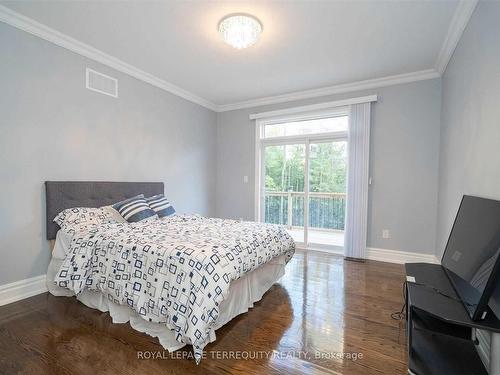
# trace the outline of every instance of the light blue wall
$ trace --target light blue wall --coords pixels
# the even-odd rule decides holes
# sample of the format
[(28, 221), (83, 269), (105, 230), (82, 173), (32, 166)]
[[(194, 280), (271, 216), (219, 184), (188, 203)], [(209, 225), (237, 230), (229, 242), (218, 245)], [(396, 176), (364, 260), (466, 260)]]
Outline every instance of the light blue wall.
[[(373, 182), (370, 189), (367, 245), (371, 247), (434, 254), (435, 248), (438, 184), (439, 130), (441, 98), (441, 79), (430, 80), (363, 91), (227, 112), (218, 114), (217, 139), (217, 181), (216, 214), (221, 217), (254, 219), (255, 122), (249, 120), (249, 114), (316, 103), (375, 94), (379, 95), (379, 101), (372, 106), (371, 147), (370, 159)], [(391, 239), (382, 239), (382, 229), (391, 229)], [(243, 175), (250, 176), (248, 184), (243, 183)]]
[(468, 194), (500, 199), (500, 2), (480, 1), (443, 76), (442, 102), (439, 207), (437, 251), (438, 256), (442, 255), (458, 207), (463, 194)]
[[(0, 285), (46, 273), (50, 253), (49, 244), (45, 237), (45, 210), (43, 181), (51, 180), (164, 181), (166, 193), (180, 212), (195, 212), (208, 215), (215, 214), (215, 149), (216, 115), (211, 111), (54, 45), (36, 37), (0, 23), (0, 260)], [(87, 66), (117, 78), (119, 82), (119, 98), (115, 99), (85, 89), (85, 70)]]

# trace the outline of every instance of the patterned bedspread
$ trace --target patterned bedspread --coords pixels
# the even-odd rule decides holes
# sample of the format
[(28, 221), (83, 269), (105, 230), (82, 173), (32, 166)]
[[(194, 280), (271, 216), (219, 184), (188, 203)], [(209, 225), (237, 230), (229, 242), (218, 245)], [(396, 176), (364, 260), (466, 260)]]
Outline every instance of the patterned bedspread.
[(71, 289), (77, 294), (86, 289), (100, 291), (112, 302), (128, 306), (146, 320), (164, 324), (176, 333), (176, 338), (179, 342), (193, 345), (195, 359), (199, 364), (204, 346), (208, 343), (209, 335), (219, 315), (219, 306), (228, 293), (230, 282), (251, 271), (275, 257), (285, 254), (288, 260), (294, 255), (295, 245), (291, 237), (283, 227), (275, 225), (191, 216), (174, 216), (155, 221), (120, 224), (108, 224), (81, 228), (76, 230), (71, 242), (69, 252), (55, 279), (57, 285)]

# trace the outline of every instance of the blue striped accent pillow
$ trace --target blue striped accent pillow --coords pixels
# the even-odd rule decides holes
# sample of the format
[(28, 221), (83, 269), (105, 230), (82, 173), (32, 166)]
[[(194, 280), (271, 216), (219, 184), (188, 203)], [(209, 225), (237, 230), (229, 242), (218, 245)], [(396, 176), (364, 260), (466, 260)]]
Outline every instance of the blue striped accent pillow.
[(176, 211), (169, 201), (166, 198), (163, 194), (159, 194), (145, 199), (149, 205), (156, 213), (160, 218), (162, 217), (174, 215)]
[(136, 196), (122, 201), (114, 204), (112, 207), (119, 212), (122, 217), (129, 222), (138, 222), (143, 220), (150, 219), (158, 218), (158, 215), (150, 207), (146, 201), (143, 194), (141, 194)]

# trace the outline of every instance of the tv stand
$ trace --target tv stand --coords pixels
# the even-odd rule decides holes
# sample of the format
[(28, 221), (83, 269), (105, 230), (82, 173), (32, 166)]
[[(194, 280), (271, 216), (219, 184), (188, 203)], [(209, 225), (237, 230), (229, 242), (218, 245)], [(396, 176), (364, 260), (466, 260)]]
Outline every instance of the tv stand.
[[(406, 307), (408, 351), (408, 369), (410, 374), (423, 375), (461, 374), (468, 375), (500, 375), (500, 322), (490, 310), (482, 321), (472, 321), (449, 280), (442, 266), (438, 264), (416, 263), (406, 263), (405, 267), (407, 276), (415, 277), (415, 283), (408, 282), (406, 288)], [(476, 350), (476, 343), (473, 339), (473, 328), (485, 330), (492, 332), (490, 363), (489, 373)]]

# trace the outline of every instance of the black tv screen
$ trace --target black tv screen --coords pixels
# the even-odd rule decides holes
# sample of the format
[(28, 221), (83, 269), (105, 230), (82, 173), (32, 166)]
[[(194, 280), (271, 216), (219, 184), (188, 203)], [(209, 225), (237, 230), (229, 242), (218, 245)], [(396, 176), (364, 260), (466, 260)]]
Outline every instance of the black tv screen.
[(462, 199), (441, 263), (445, 270), (456, 291), (473, 320), (478, 320), (484, 317), (491, 294), (495, 288), (500, 265), (500, 201), (464, 195)]

